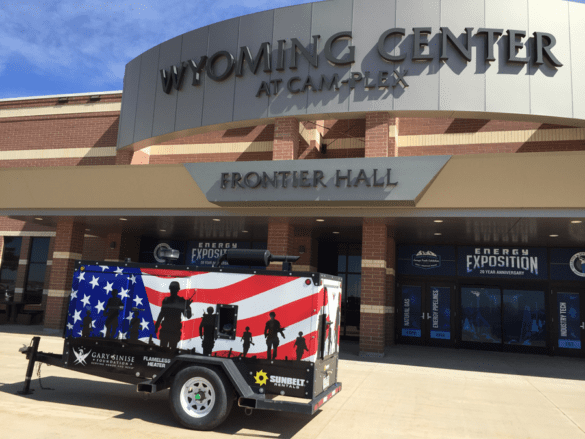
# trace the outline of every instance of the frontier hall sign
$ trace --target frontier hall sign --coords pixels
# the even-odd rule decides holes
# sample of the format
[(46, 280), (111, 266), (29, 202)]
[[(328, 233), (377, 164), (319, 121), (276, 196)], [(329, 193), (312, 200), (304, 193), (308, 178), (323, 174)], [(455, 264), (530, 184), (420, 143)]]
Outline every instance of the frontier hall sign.
[[(192, 87), (200, 87), (203, 74), (215, 82), (224, 81), (232, 76), (243, 77), (247, 68), (255, 76), (261, 66), (264, 73), (284, 72), (287, 68), (294, 71), (298, 69), (300, 56), (306, 59), (311, 66), (318, 70), (320, 61), (319, 49), (320, 35), (313, 35), (313, 44), (305, 46), (296, 38), (278, 40), (274, 58), (271, 43), (263, 42), (254, 56), (248, 46), (241, 46), (236, 58), (230, 51), (221, 50), (212, 55), (188, 60), (160, 71), (162, 90), (169, 95), (173, 89), (182, 90), (186, 70), (190, 69), (193, 73)], [(520, 56), (520, 52), (527, 44), (527, 32), (522, 30), (508, 30), (493, 28), (480, 28), (473, 34), (473, 28), (468, 26), (459, 38), (447, 27), (440, 27), (440, 61), (447, 61), (453, 53), (468, 62), (472, 60), (473, 39), (483, 39), (485, 46), (485, 63), (495, 62), (494, 46), (500, 38), (507, 38), (507, 63), (520, 65), (529, 63), (531, 59), (536, 66), (546, 62), (557, 68), (563, 65), (552, 52), (557, 40), (551, 33), (533, 32), (533, 53), (525, 57)], [(351, 72), (348, 78), (341, 80), (340, 74), (310, 74), (306, 76), (293, 76), (285, 82), (280, 78), (260, 82), (256, 97), (277, 95), (285, 88), (292, 94), (304, 93), (308, 91), (319, 92), (325, 89), (338, 91), (343, 87), (353, 89), (359, 85), (365, 89), (385, 89), (399, 86), (407, 89), (407, 70), (398, 68), (391, 70)], [(338, 67), (350, 66), (355, 63), (356, 47), (351, 45), (352, 31), (344, 31), (335, 34), (326, 41), (322, 54), (327, 62)], [(407, 58), (407, 53), (395, 54), (399, 45), (405, 40), (406, 32), (404, 28), (392, 28), (381, 34), (376, 47), (377, 54), (386, 62), (399, 64)], [(426, 53), (432, 33), (431, 27), (414, 27), (412, 31), (413, 46), (408, 54), (413, 62), (429, 62), (435, 59), (433, 55)], [(343, 41), (349, 42), (346, 47), (342, 47)], [(336, 55), (343, 48), (343, 55)]]
[(260, 203), (313, 202), (336, 202), (393, 201), (408, 202), (412, 204), (448, 161), (451, 156), (430, 156), (426, 157), (392, 157), (286, 161), (252, 162), (186, 163), (185, 167), (208, 200), (213, 203), (239, 203), (256, 202)]

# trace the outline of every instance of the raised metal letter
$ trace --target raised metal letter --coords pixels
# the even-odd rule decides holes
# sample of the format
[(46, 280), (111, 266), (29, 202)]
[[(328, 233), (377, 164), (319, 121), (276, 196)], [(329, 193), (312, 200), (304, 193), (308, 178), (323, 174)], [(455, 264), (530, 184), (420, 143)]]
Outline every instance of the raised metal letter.
[(496, 36), (498, 37), (503, 34), (503, 29), (484, 28), (480, 28), (475, 35), (481, 35), (486, 34), (486, 61), (490, 62), (495, 61), (493, 47), (497, 39)]
[(520, 58), (516, 55), (518, 55), (517, 49), (524, 47), (524, 43), (521, 41), (517, 41), (517, 36), (523, 38), (527, 35), (525, 31), (515, 30), (507, 30), (509, 41), (509, 57), (507, 61), (517, 63), (527, 63), (529, 59), (528, 57)]
[(355, 46), (349, 46), (349, 54), (343, 59), (337, 58), (333, 55), (332, 50), (332, 46), (335, 41), (342, 38), (352, 39), (352, 31), (343, 31), (335, 34), (327, 40), (324, 50), (325, 56), (327, 60), (333, 64), (340, 65), (344, 65), (351, 64), (355, 62)]
[(429, 43), (427, 37), (427, 35), (431, 34), (431, 27), (424, 27), (422, 28), (413, 28), (414, 36), (414, 50), (412, 58), (413, 61), (428, 61), (433, 59), (433, 55), (423, 55), (423, 47), (427, 46), (428, 48)]
[[(230, 76), (233, 71), (235, 62), (232, 54), (226, 51), (219, 51), (212, 56), (207, 64), (207, 74), (209, 78), (217, 82), (222, 81), (226, 79)], [(225, 71), (221, 75), (217, 75), (214, 70), (214, 65), (220, 57), (225, 57), (228, 63)]]
[(261, 60), (263, 60), (263, 71), (268, 73), (272, 71), (271, 51), (271, 47), (270, 43), (266, 42), (261, 44), (259, 51), (255, 58), (252, 58), (250, 50), (247, 46), (240, 47), (240, 51), (237, 63), (236, 76), (240, 77), (243, 76), (243, 67), (244, 61), (247, 61), (249, 67), (253, 74), (256, 74)]
[[(536, 56), (535, 64), (539, 65), (544, 63), (543, 54), (547, 57), (550, 62), (556, 67), (560, 67), (564, 65), (552, 54), (551, 50), (556, 44), (556, 39), (552, 34), (539, 32), (534, 32)], [(546, 45), (543, 44), (543, 39), (548, 39), (548, 44)]]
[(405, 36), (405, 28), (392, 28), (382, 34), (378, 42), (377, 49), (380, 56), (384, 59), (388, 61), (395, 62), (402, 62), (406, 58), (406, 54), (398, 55), (392, 55), (385, 50), (385, 43), (388, 37), (395, 35)]
[(298, 57), (299, 51), (307, 60), (313, 67), (318, 68), (318, 39), (321, 37), (318, 35), (313, 35), (313, 53), (310, 53), (302, 44), (297, 38), (291, 38), (292, 46), (291, 50), (292, 54), (291, 64), (289, 68), (294, 70), (297, 69), (298, 63)]
[(442, 40), (440, 60), (444, 61), (448, 60), (447, 49), (447, 41), (450, 41), (453, 45), (467, 61), (471, 61), (471, 33), (473, 29), (470, 27), (466, 28), (467, 38), (467, 44), (465, 47), (450, 30), (448, 27), (441, 27), (442, 36)]

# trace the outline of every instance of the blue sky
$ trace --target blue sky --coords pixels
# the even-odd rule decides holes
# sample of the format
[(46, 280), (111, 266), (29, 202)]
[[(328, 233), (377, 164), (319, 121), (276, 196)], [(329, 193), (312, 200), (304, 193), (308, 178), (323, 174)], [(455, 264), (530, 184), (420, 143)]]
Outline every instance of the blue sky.
[[(275, 8), (310, 2), (310, 0), (180, 0), (104, 1), (91, 0), (81, 1), (66, 0), (56, 1), (15, 1), (5, 0), (0, 7), (0, 99), (31, 96), (121, 90), (125, 64), (149, 48), (178, 35), (209, 24), (242, 15)], [(583, 3), (585, 0), (569, 0)]]
[(87, 0), (83, 1), (64, 0), (58, 1), (15, 1), (5, 0), (0, 7), (0, 99), (31, 96), (121, 90), (125, 64), (146, 50), (173, 37), (208, 24), (243, 15), (274, 8), (312, 2), (310, 0), (180, 0), (104, 1)]

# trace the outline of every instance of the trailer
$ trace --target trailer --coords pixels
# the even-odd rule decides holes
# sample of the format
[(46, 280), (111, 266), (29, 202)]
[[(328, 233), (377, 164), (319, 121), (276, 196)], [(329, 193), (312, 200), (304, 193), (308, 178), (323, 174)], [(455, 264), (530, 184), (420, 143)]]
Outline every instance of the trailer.
[[(198, 430), (210, 430), (221, 424), (229, 414), (234, 402), (248, 410), (258, 409), (295, 412), (311, 415), (342, 389), (337, 380), (342, 289), (341, 278), (320, 273), (291, 271), (291, 265), (298, 257), (272, 255), (267, 250), (227, 250), (212, 267), (177, 266), (173, 265), (77, 261), (64, 331), (63, 353), (38, 352), (40, 337), (35, 337), (28, 348), (22, 350), (29, 361), (22, 393), (29, 393), (35, 361), (135, 385), (138, 392), (152, 393), (168, 389), (171, 409), (177, 421), (185, 427)], [(282, 271), (267, 270), (268, 264), (282, 261)]]

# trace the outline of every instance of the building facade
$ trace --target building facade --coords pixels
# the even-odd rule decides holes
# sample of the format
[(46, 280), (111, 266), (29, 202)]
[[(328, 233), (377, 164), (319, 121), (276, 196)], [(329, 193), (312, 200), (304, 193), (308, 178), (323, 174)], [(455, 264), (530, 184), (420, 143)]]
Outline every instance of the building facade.
[(301, 255), (294, 270), (331, 273), (343, 277), (342, 335), (358, 339), (363, 355), (381, 355), (388, 344), (409, 343), (583, 356), (585, 328), (585, 202), (580, 193), (585, 154), (585, 87), (578, 79), (585, 73), (584, 38), (577, 27), (585, 18), (585, 6), (562, 1), (471, 1), (334, 0), (251, 14), (195, 30), (150, 49), (127, 64), (123, 91), (0, 100), (0, 223), (0, 284), (20, 302), (38, 303), (47, 329), (61, 329), (65, 321), (75, 259), (161, 263), (155, 255), (162, 244), (180, 250), (179, 265), (207, 265), (227, 248), (265, 248), (276, 254)]

